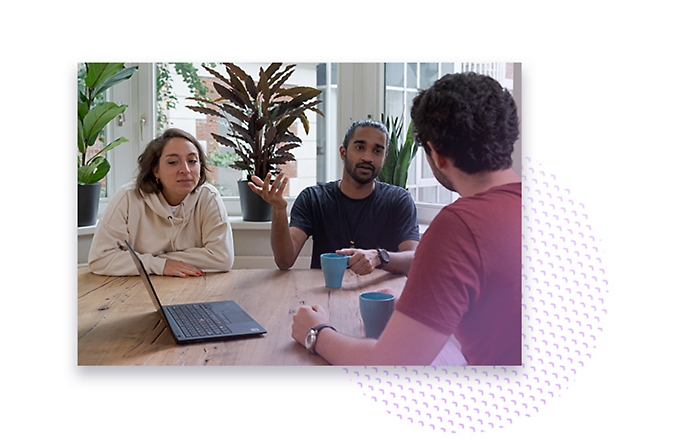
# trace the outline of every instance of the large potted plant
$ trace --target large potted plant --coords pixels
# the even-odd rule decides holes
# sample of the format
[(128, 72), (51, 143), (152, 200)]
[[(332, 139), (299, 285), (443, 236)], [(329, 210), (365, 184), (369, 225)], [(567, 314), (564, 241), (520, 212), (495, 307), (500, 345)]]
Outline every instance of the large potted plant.
[(121, 137), (109, 143), (98, 151), (92, 152), (90, 148), (101, 139), (105, 126), (119, 115), (123, 113), (128, 106), (105, 101), (105, 92), (114, 85), (131, 77), (139, 67), (132, 67), (126, 68), (123, 63), (84, 63), (84, 67), (79, 72), (78, 97), (78, 127), (77, 136), (78, 158), (78, 227), (96, 224), (101, 185), (100, 181), (107, 175), (111, 167), (106, 157), (106, 153), (124, 142), (128, 142), (127, 138)]
[(205, 106), (187, 106), (197, 112), (216, 117), (227, 127), (227, 132), (224, 136), (216, 133), (211, 134), (219, 144), (233, 149), (238, 157), (229, 167), (247, 172), (247, 178), (238, 182), (243, 219), (247, 221), (271, 221), (271, 206), (250, 190), (247, 184), (252, 175), (265, 180), (267, 173), (280, 171), (279, 166), (295, 159), (291, 149), (301, 146), (302, 140), (291, 131), (291, 126), (298, 120), (302, 123), (305, 133), (309, 134), (310, 124), (305, 112), (310, 110), (323, 116), (322, 112), (315, 106), (322, 101), (314, 99), (322, 92), (314, 87), (283, 87), (294, 71), (295, 65), (288, 65), (283, 68), (281, 63), (272, 63), (266, 69), (260, 68), (258, 81), (254, 80), (239, 67), (232, 63), (223, 63), (226, 69), (226, 76), (204, 64), (203, 67), (218, 79), (213, 82), (214, 89), (218, 96), (215, 100), (197, 97), (191, 98)]
[(406, 189), (409, 167), (417, 152), (413, 130), (413, 126), (412, 121), (409, 125), (403, 143), (400, 142), (401, 136), (403, 129), (404, 119), (399, 117), (385, 117), (383, 114), (382, 121), (386, 126), (390, 135), (388, 142), (388, 146), (386, 156), (385, 163), (378, 177), (380, 181), (401, 187)]

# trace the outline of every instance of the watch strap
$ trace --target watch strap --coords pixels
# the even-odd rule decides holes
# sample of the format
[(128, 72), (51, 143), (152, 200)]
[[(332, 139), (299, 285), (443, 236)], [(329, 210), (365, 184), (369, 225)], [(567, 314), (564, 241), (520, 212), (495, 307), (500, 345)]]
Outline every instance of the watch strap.
[[(385, 249), (382, 249), (378, 248), (377, 250), (378, 256), (381, 262), (377, 267), (376, 265), (376, 269), (383, 269), (389, 262), (389, 255)], [(386, 255), (387, 259), (382, 256)]]
[(328, 324), (321, 324), (311, 328), (314, 329), (317, 333), (322, 329), (327, 328), (327, 327), (332, 329), (337, 332), (337, 330), (332, 326)]
[(314, 339), (311, 345), (309, 346), (308, 351), (314, 355), (318, 355), (318, 354), (315, 349), (317, 342), (318, 335), (321, 330), (325, 328), (330, 328), (337, 332), (337, 330), (332, 326), (328, 324), (320, 324), (310, 329), (309, 333), (314, 333)]

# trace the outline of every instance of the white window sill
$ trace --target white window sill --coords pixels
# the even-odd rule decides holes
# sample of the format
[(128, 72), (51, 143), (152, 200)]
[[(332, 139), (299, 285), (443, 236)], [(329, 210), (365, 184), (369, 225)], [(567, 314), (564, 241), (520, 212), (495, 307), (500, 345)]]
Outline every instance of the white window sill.
[[(241, 216), (228, 216), (229, 220), (233, 230), (271, 230), (271, 221), (267, 222), (254, 222), (244, 221)], [(78, 236), (83, 236), (94, 235), (96, 229), (96, 225), (88, 226), (78, 227)]]

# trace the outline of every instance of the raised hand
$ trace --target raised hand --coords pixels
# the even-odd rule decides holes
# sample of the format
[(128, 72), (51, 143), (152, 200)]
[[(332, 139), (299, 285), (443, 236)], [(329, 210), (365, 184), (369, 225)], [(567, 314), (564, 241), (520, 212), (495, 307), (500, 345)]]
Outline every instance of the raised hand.
[(252, 176), (251, 180), (248, 184), (252, 191), (253, 191), (259, 195), (275, 209), (285, 208), (287, 203), (283, 195), (288, 179), (283, 172), (280, 172), (273, 182), (271, 182), (272, 174), (268, 173), (263, 182), (258, 176)]

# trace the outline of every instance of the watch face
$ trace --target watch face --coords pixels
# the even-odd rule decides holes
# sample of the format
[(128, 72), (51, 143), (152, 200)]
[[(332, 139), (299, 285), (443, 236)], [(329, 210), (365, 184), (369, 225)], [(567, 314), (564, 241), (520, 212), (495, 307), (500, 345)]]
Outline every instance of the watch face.
[(386, 250), (382, 249), (378, 249), (378, 254), (381, 261), (380, 265), (376, 268), (381, 269), (389, 263), (390, 259), (389, 253)]
[(310, 330), (307, 334), (305, 340), (305, 346), (308, 350), (309, 349), (314, 345), (316, 338), (316, 333), (314, 330)]

